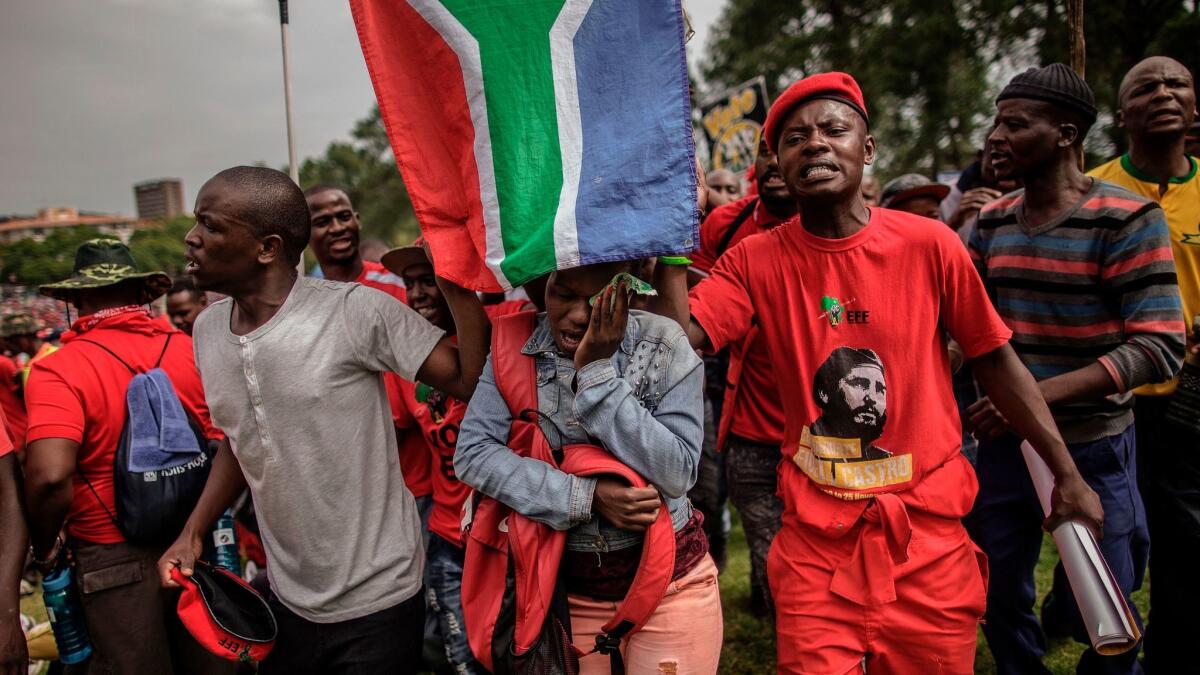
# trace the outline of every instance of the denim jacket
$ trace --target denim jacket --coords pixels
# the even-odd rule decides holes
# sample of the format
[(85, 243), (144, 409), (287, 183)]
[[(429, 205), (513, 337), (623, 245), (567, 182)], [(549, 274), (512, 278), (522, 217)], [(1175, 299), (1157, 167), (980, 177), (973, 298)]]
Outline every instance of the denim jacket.
[[(666, 500), (677, 532), (692, 514), (686, 493), (696, 481), (703, 433), (702, 364), (678, 324), (661, 316), (631, 310), (624, 340), (612, 358), (591, 363), (577, 372), (572, 359), (558, 354), (545, 314), (539, 315), (532, 335), (521, 351), (536, 358), (540, 426), (552, 449), (581, 442), (600, 445), (652, 483)], [(619, 529), (592, 515), (592, 498), (597, 479), (569, 475), (544, 462), (519, 456), (506, 446), (512, 415), (496, 387), (490, 355), (460, 427), (454, 463), (458, 479), (530, 518), (560, 530), (568, 530), (567, 548), (576, 551), (611, 551), (640, 544), (644, 534)]]

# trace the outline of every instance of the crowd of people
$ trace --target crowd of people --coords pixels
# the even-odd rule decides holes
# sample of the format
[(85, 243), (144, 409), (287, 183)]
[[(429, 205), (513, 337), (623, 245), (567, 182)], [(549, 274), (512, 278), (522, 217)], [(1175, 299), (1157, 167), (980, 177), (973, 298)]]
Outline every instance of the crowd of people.
[[(367, 257), (355, 206), (340, 185), (297, 186), (274, 169), (235, 166), (212, 177), (197, 195), (185, 279), (142, 269), (119, 241), (97, 239), (80, 246), (72, 277), (39, 289), (78, 315), (56, 346), (42, 339), (46, 312), (11, 311), (0, 323), (0, 395), (5, 431), (0, 456), (0, 673), (25, 672), (18, 595), (25, 570), (72, 566), (92, 646), (92, 673), (222, 673), (246, 667), (204, 651), (173, 612), (181, 579), (194, 575), (215, 521), (248, 490), (267, 569), (253, 584), (267, 596), (279, 634), (259, 673), (555, 672), (718, 673), (724, 628), (717, 580), (727, 561), (728, 501), (739, 513), (750, 553), (751, 608), (774, 627), (779, 673), (973, 673), (979, 623), (1000, 673), (1043, 673), (1047, 634), (1089, 639), (1061, 565), (1040, 609), (1032, 580), (1046, 531), (1070, 519), (1091, 528), (1130, 608), (1148, 567), (1153, 583), (1144, 641), (1135, 650), (1104, 656), (1087, 645), (1079, 673), (1172, 673), (1189, 660), (1188, 613), (1200, 593), (1191, 564), (1200, 551), (1200, 196), (1195, 143), (1196, 99), (1193, 76), (1175, 60), (1155, 56), (1132, 67), (1120, 87), (1117, 121), (1127, 135), (1129, 152), (1084, 172), (1083, 143), (1098, 116), (1092, 89), (1068, 67), (1056, 63), (1017, 75), (1002, 89), (982, 153), (952, 187), (909, 173), (881, 185), (865, 173), (877, 154), (867, 99), (848, 73), (818, 73), (795, 82), (770, 106), (754, 165), (746, 177), (722, 169), (699, 175), (700, 248), (691, 254), (556, 270), (507, 298), (484, 298), (441, 277), (423, 241)], [(191, 426), (204, 487), (153, 533), (133, 532), (121, 456), (174, 414)], [(1056, 478), (1049, 514), (1039, 504), (1019, 447), (1026, 440)], [(136, 405), (131, 392), (143, 374), (162, 373), (170, 393)], [(305, 247), (317, 258), (318, 274), (296, 274)]]

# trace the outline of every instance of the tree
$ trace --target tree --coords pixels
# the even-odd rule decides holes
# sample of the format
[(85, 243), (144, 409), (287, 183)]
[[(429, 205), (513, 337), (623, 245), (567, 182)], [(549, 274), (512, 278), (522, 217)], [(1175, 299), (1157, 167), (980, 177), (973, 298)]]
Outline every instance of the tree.
[(363, 226), (362, 236), (381, 239), (391, 245), (408, 244), (420, 233), (409, 196), (395, 162), (378, 107), (376, 105), (367, 117), (357, 122), (351, 133), (351, 142), (331, 142), (323, 157), (306, 159), (300, 169), (300, 184), (305, 188), (318, 183), (333, 183), (344, 187), (360, 215)]
[[(1109, 120), (1116, 109), (1119, 84), (1127, 71), (1144, 58), (1157, 55), (1167, 55), (1181, 62), (1195, 74), (1200, 73), (1200, 53), (1195, 49), (1200, 37), (1200, 2), (1179, 0), (1125, 0), (1119, 1), (1085, 3), (1084, 25), (1086, 42), (1086, 79), (1095, 92), (1099, 106)], [(1037, 41), (1039, 60), (1044, 63), (1059, 61), (1069, 64), (1069, 44), (1064, 2), (1051, 2), (1025, 9), (1034, 15), (1032, 25), (1040, 27), (1043, 38)], [(1124, 134), (1116, 123), (1099, 124), (1100, 133), (1093, 136), (1108, 139), (1110, 154), (1124, 151), (1126, 144)]]
[(17, 283), (27, 285), (36, 285), (64, 279), (71, 275), (77, 247), (84, 242), (101, 236), (95, 227), (86, 226), (73, 228), (54, 228), (41, 243), (31, 238), (22, 240), (0, 247), (0, 279), (7, 283)]
[[(0, 247), (0, 277), (4, 282), (33, 286), (68, 278), (72, 273), (76, 251), (79, 245), (89, 240), (109, 236), (102, 234), (94, 227), (83, 226), (70, 228), (57, 228), (48, 234), (43, 241), (28, 238)], [(161, 270), (172, 276), (180, 275), (184, 262), (185, 246), (183, 240), (193, 223), (191, 216), (182, 216), (153, 224), (147, 228), (135, 231), (130, 237), (129, 246), (141, 271)]]
[[(885, 177), (914, 170), (931, 175), (939, 170), (959, 168), (973, 159), (993, 116), (993, 99), (1008, 78), (1026, 67), (1069, 59), (1064, 0), (1027, 3), (1014, 0), (863, 0), (852, 4), (835, 0), (730, 0), (709, 42), (709, 57), (702, 68), (708, 82), (727, 86), (763, 73), (776, 93), (803, 74), (840, 69), (852, 73), (864, 90), (880, 152), (877, 168)], [(1200, 61), (1194, 46), (1200, 27), (1197, 3), (1178, 0), (1126, 0), (1119, 2), (1091, 2), (1086, 4), (1087, 76), (1103, 113), (1098, 135), (1121, 147), (1121, 134), (1111, 123), (1118, 83), (1127, 69), (1145, 56), (1167, 53), (1197, 71)], [(1111, 153), (1112, 147), (1102, 143), (1101, 151)]]
[(192, 216), (180, 216), (162, 221), (151, 227), (135, 231), (129, 241), (130, 248), (141, 269), (146, 270), (162, 270), (173, 277), (181, 275), (185, 260), (185, 249), (184, 239), (195, 222)]

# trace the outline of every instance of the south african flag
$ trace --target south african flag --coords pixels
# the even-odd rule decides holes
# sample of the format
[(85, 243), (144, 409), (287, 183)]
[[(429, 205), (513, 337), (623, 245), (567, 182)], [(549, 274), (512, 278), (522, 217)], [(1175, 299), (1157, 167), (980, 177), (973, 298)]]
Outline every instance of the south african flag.
[(439, 273), (460, 284), (482, 290), (508, 289), (552, 270), (599, 262), (692, 251), (697, 243), (694, 153), (680, 0), (350, 0), (358, 33), (393, 149)]

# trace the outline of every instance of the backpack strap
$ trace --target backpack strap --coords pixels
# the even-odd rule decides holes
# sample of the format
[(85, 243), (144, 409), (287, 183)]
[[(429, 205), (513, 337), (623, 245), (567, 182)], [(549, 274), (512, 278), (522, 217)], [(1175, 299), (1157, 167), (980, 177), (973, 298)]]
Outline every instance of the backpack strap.
[[(102, 349), (110, 355), (129, 371), (131, 375), (135, 376), (140, 373), (130, 365), (110, 348), (98, 342), (84, 338), (78, 338), (78, 341), (94, 345)], [(159, 354), (152, 369), (159, 368), (173, 337), (173, 333), (168, 333), (162, 349)]]
[(139, 373), (112, 350), (101, 343), (83, 338), (79, 338), (78, 341), (94, 345), (100, 348), (109, 354), (130, 372), (131, 375), (135, 376)]
[(154, 368), (156, 369), (160, 367), (163, 359), (171, 342), (172, 336), (173, 338), (173, 333), (168, 333), (162, 349), (155, 363)]
[[(102, 500), (94, 486), (83, 471), (77, 468), (76, 472), (85, 483), (101, 507), (117, 529), (121, 529), (117, 519), (113, 513)], [(136, 377), (139, 373), (123, 359), (108, 347), (98, 342), (84, 338), (78, 338), (79, 342), (91, 344), (100, 348), (109, 354), (130, 372), (131, 376)], [(167, 338), (155, 364), (154, 368), (158, 368), (170, 343), (172, 334), (168, 333)]]
[(759, 198), (756, 197), (749, 202), (731, 223), (723, 235), (716, 249), (714, 259), (718, 258), (726, 251), (736, 234), (753, 213), (759, 202)]
[(522, 349), (534, 331), (537, 314), (533, 309), (497, 318), (493, 321), (491, 350), (493, 373), (497, 388), (512, 413), (514, 430), (523, 421), (528, 421), (532, 418), (535, 426), (538, 408), (536, 365), (535, 359), (522, 353)]
[(94, 486), (82, 471), (77, 469), (76, 473), (81, 477), (94, 496), (97, 502), (105, 512), (114, 526), (120, 531), (120, 526), (114, 514), (107, 506), (100, 497)]

